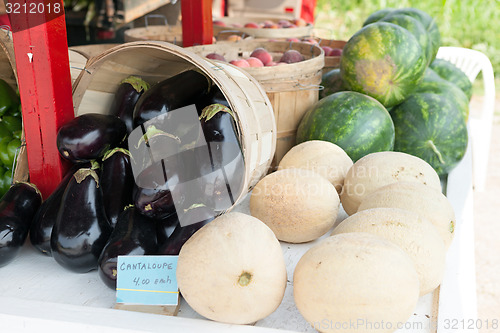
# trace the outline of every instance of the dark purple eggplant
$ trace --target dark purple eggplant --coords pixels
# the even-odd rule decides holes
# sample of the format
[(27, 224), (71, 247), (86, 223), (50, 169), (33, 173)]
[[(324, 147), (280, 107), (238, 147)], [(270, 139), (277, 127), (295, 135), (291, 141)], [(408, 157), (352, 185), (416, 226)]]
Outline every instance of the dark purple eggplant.
[(139, 213), (133, 205), (130, 205), (120, 214), (115, 227), (108, 241), (99, 258), (98, 263), (99, 276), (106, 285), (112, 289), (116, 289), (117, 269), (117, 264), (118, 256), (135, 255), (152, 255), (157, 253), (158, 246), (155, 221)]
[(125, 207), (133, 203), (134, 178), (133, 177), (129, 151), (121, 148), (116, 148), (107, 152), (102, 159), (100, 182), (103, 194), (103, 202), (107, 217), (112, 227), (114, 227), (117, 221), (119, 216)]
[(133, 114), (135, 105), (142, 94), (150, 88), (149, 84), (140, 78), (135, 76), (129, 76), (120, 83), (114, 97), (110, 110), (110, 114), (119, 117), (125, 124), (127, 128), (127, 133), (130, 133), (133, 129)]
[(35, 185), (30, 183), (19, 182), (12, 185), (0, 201), (0, 267), (6, 265), (14, 259), (23, 245), (26, 239), (34, 216), (42, 201), (42, 195)]
[(82, 163), (72, 166), (63, 178), (56, 188), (47, 199), (43, 201), (36, 213), (31, 225), (29, 235), (31, 244), (42, 253), (51, 256), (50, 240), (53, 226), (56, 220), (63, 194), (68, 183), (76, 171), (81, 168), (86, 168), (90, 167), (90, 163)]
[(127, 128), (124, 122), (116, 116), (93, 113), (88, 113), (76, 117), (60, 127), (57, 134), (57, 147), (61, 155), (74, 163), (86, 162), (100, 158), (109, 150), (119, 146), (125, 138), (127, 134)]
[[(221, 211), (227, 209), (235, 202), (242, 190), (244, 175), (244, 161), (236, 125), (233, 112), (227, 106), (220, 104), (213, 104), (203, 109), (200, 117), (201, 125), (207, 143), (211, 161), (212, 173), (202, 176), (205, 184), (203, 192), (208, 194), (212, 188), (211, 196), (215, 202), (213, 208), (217, 211)], [(226, 201), (229, 197), (230, 202)]]
[(98, 175), (95, 170), (88, 168), (82, 168), (75, 172), (68, 184), (61, 200), (61, 205), (51, 235), (51, 249), (53, 258), (62, 266), (75, 272), (82, 273), (97, 269), (98, 259), (111, 234), (112, 230), (104, 209), (102, 189), (99, 183)]
[(178, 217), (176, 213), (174, 213), (161, 220), (156, 220), (156, 224), (157, 236), (158, 244), (162, 244), (166, 242), (166, 241), (170, 236), (173, 232), (179, 222)]
[(194, 103), (208, 93), (212, 85), (211, 81), (207, 76), (196, 70), (188, 70), (160, 82), (154, 85), (139, 98), (134, 110), (134, 127), (140, 126), (146, 122), (162, 114)]
[(178, 255), (183, 244), (197, 231), (202, 227), (210, 222), (214, 219), (215, 214), (213, 210), (202, 204), (197, 205), (193, 205), (186, 210), (184, 217), (185, 221), (201, 221), (195, 223), (184, 225), (178, 224), (170, 236), (160, 247), (157, 254), (164, 255)]
[(206, 107), (213, 104), (220, 104), (225, 106), (229, 108), (230, 106), (226, 98), (223, 93), (218, 86), (214, 85), (210, 90), (210, 92), (206, 95), (202, 96), (199, 101), (197, 101), (196, 105), (199, 115), (201, 115), (202, 110)]

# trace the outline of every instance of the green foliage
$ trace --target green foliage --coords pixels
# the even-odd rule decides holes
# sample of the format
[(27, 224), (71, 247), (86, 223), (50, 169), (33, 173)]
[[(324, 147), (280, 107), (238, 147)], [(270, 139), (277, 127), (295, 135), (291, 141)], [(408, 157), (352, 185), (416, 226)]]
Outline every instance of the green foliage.
[(441, 44), (448, 46), (459, 46), (478, 50), (486, 54), (490, 58), (497, 78), (500, 72), (500, 38), (497, 37), (500, 30), (500, 5), (498, 0), (443, 0), (439, 1), (431, 0), (359, 0), (351, 1), (329, 0), (317, 0), (317, 15), (315, 27), (322, 38), (347, 40), (361, 27), (363, 22), (370, 14), (376, 10), (389, 7), (394, 8), (413, 7), (423, 10), (436, 19), (441, 35)]

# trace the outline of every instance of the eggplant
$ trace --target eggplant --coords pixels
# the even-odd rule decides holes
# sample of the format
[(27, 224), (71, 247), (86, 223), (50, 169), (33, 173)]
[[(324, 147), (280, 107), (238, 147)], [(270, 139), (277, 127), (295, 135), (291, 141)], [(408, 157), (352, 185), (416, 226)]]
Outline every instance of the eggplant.
[(220, 104), (230, 108), (230, 106), (228, 102), (223, 93), (218, 86), (214, 85), (210, 89), (209, 93), (201, 97), (200, 100), (196, 102), (196, 106), (198, 111), (198, 114), (201, 115), (202, 110), (206, 107), (213, 104)]
[(119, 216), (125, 207), (133, 203), (134, 178), (133, 177), (129, 151), (122, 148), (116, 148), (107, 152), (102, 159), (100, 182), (102, 187), (103, 197), (103, 202), (107, 218), (113, 228), (115, 226)]
[(40, 192), (34, 184), (23, 182), (12, 184), (0, 201), (0, 267), (5, 266), (15, 258), (26, 240), (33, 218), (42, 202), (42, 196)]
[(115, 227), (109, 239), (98, 260), (98, 272), (101, 279), (109, 288), (116, 289), (117, 269), (117, 264), (118, 256), (135, 255), (152, 255), (157, 253), (158, 247), (155, 224), (155, 221), (139, 213), (133, 205), (129, 205), (123, 210), (118, 219)]
[(97, 269), (98, 259), (112, 232), (112, 228), (106, 215), (103, 203), (103, 195), (97, 172), (90, 168), (82, 168), (75, 172), (68, 184), (61, 199), (61, 205), (51, 235), (51, 249), (53, 258), (62, 266), (74, 272), (83, 273)]
[(99, 159), (109, 150), (119, 146), (123, 141), (127, 134), (127, 128), (124, 122), (116, 116), (93, 113), (89, 113), (78, 116), (61, 126), (58, 131), (56, 141), (58, 150), (64, 158), (74, 163), (85, 162)]
[(33, 246), (42, 253), (51, 256), (50, 238), (51, 238), (52, 229), (56, 220), (63, 194), (67, 185), (75, 172), (81, 168), (87, 168), (91, 166), (90, 163), (81, 163), (79, 164), (73, 165), (63, 178), (55, 189), (46, 200), (44, 200), (34, 216), (29, 233), (30, 241)]
[(157, 254), (164, 255), (178, 255), (182, 246), (196, 231), (213, 220), (215, 215), (213, 210), (202, 204), (194, 205), (187, 209), (184, 218), (188, 221), (200, 221), (198, 222), (185, 225), (178, 224), (168, 239), (162, 244), (161, 243)]
[(158, 244), (162, 244), (166, 242), (167, 240), (171, 235), (176, 227), (179, 223), (178, 217), (176, 213), (174, 213), (165, 218), (160, 220), (156, 220), (157, 239), (158, 243)]
[(134, 114), (133, 118), (135, 127), (139, 126), (161, 114), (189, 105), (194, 104), (204, 96), (209, 93), (212, 83), (208, 77), (200, 72), (195, 70), (188, 70), (160, 82), (154, 85), (140, 97), (134, 109)]
[(244, 177), (244, 161), (237, 129), (232, 110), (227, 106), (220, 104), (213, 104), (204, 108), (200, 116), (201, 125), (205, 139), (207, 143), (213, 172), (202, 177), (205, 185), (203, 189), (204, 193), (208, 194), (214, 199), (214, 209), (220, 212), (232, 206), (243, 189)]
[(110, 110), (109, 114), (119, 117), (125, 124), (127, 128), (127, 133), (130, 133), (133, 129), (133, 114), (135, 105), (142, 94), (150, 88), (149, 84), (140, 78), (135, 76), (130, 76), (121, 81), (115, 94)]

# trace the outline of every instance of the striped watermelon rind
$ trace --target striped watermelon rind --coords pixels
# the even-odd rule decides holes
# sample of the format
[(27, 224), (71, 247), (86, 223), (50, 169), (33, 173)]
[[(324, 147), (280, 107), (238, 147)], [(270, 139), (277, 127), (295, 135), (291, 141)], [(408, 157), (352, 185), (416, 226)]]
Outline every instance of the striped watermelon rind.
[(463, 91), (458, 87), (452, 83), (444, 79), (443, 79), (429, 68), (427, 68), (424, 78), (415, 91), (415, 93), (433, 93), (440, 94), (447, 97), (451, 102), (455, 104), (456, 112), (461, 113), (467, 123), (469, 112), (469, 100)]
[(449, 61), (444, 59), (436, 59), (428, 66), (436, 73), (442, 78), (454, 84), (460, 88), (465, 94), (470, 101), (472, 94), (472, 83), (464, 72)]
[(354, 34), (348, 41), (344, 47), (340, 65), (341, 76), (346, 89), (359, 92), (373, 97), (379, 101), (387, 108), (401, 103), (415, 88), (422, 78), (427, 65), (424, 53), (416, 38), (407, 30), (394, 24), (385, 22), (375, 22), (364, 27)]
[(391, 117), (382, 104), (372, 97), (352, 91), (341, 91), (328, 96), (320, 100), (307, 111), (299, 124), (297, 132), (297, 143), (313, 140), (320, 140), (332, 142), (341, 147), (348, 155), (354, 161), (370, 153), (382, 151), (392, 151), (394, 146), (394, 127)]
[(382, 22), (387, 22), (395, 24), (404, 28), (410, 32), (417, 40), (424, 51), (427, 65), (431, 62), (433, 51), (432, 45), (429, 38), (429, 34), (421, 22), (417, 19), (411, 16), (403, 14), (392, 14), (388, 15), (380, 20)]
[(415, 93), (402, 103), (391, 110), (391, 114), (395, 129), (395, 143), (394, 150), (407, 153), (418, 157), (429, 163), (439, 175), (446, 175), (460, 162), (466, 152), (468, 141), (467, 127), (463, 116), (457, 112), (449, 98), (440, 94), (426, 93)]

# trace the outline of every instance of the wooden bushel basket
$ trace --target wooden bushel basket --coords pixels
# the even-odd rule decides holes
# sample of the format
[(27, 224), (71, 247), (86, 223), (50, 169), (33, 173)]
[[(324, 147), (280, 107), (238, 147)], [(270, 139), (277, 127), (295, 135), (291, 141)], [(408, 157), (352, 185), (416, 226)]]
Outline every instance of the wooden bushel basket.
[(182, 37), (182, 27), (179, 25), (174, 26), (166, 25), (148, 25), (150, 26), (129, 29), (124, 32), (124, 42), (141, 41), (163, 41), (171, 43), (179, 46), (183, 46)]
[(277, 22), (283, 18), (269, 17), (223, 17), (216, 20), (224, 22), (227, 26), (222, 26), (214, 24), (213, 29), (214, 36), (225, 30), (237, 30), (245, 33), (250, 36), (257, 38), (277, 39), (297, 37), (310, 36), (314, 27), (310, 23), (303, 27), (289, 28), (279, 28), (275, 29), (269, 28), (244, 28), (245, 23), (253, 22), (257, 23), (267, 21)]
[(257, 48), (264, 47), (273, 57), (273, 61), (279, 61), (282, 53), (289, 49), (297, 50), (304, 56), (305, 60), (297, 63), (266, 67), (247, 67), (243, 69), (257, 80), (265, 90), (273, 107), (277, 129), (277, 140), (276, 151), (272, 165), (274, 169), (281, 159), (295, 144), (296, 130), (304, 114), (319, 98), (319, 92), (324, 62), (324, 52), (319, 46), (306, 43), (301, 43), (282, 41), (273, 41), (261, 40), (247, 40), (234, 43), (220, 43), (209, 45), (204, 45), (187, 48), (204, 57), (209, 53), (216, 52), (224, 56), (228, 62), (233, 59), (249, 57), (250, 53)]
[[(250, 189), (267, 173), (276, 145), (276, 128), (273, 111), (269, 100), (265, 92), (255, 79), (243, 71), (230, 65), (212, 62), (182, 48), (166, 42), (156, 41), (137, 41), (123, 44), (110, 49), (91, 59), (76, 81), (73, 92), (73, 101), (76, 115), (92, 112), (105, 114), (108, 110), (118, 86), (123, 79), (131, 75), (139, 76), (152, 85), (167, 78), (189, 69), (201, 70), (205, 74), (220, 88), (235, 114), (236, 122), (242, 148), (245, 167), (244, 189)], [(236, 205), (248, 192), (244, 190), (235, 201)]]

